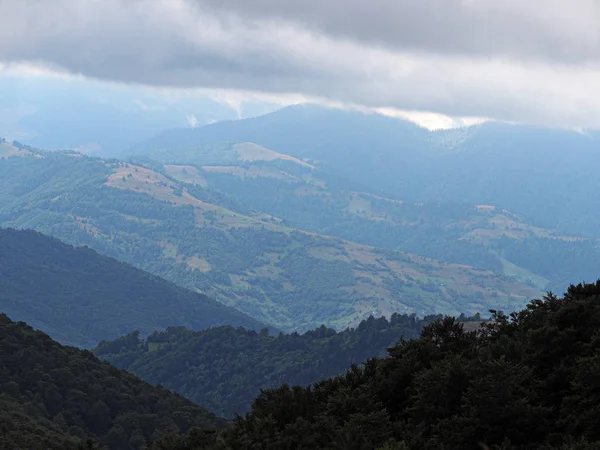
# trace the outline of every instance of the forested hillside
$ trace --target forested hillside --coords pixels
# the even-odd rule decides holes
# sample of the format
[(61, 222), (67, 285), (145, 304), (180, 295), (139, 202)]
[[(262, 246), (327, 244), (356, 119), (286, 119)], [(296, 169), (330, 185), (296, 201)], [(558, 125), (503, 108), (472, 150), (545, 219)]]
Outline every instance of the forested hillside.
[(137, 332), (109, 342), (102, 342), (94, 351), (96, 355), (116, 366), (127, 370), (154, 384), (160, 384), (179, 393), (219, 414), (228, 417), (248, 411), (253, 398), (259, 394), (261, 389), (276, 387), (283, 383), (305, 385), (342, 373), (353, 363), (361, 363), (374, 356), (385, 356), (387, 348), (397, 343), (401, 338), (410, 339), (417, 337), (423, 326), (437, 320), (441, 316), (428, 316), (422, 319), (412, 316), (393, 314), (389, 321), (384, 318), (376, 319), (372, 317), (362, 322), (354, 329), (347, 329), (339, 333), (323, 326), (303, 334), (294, 333), (270, 336), (265, 329), (259, 333), (241, 328), (223, 327), (196, 332), (181, 328), (170, 327), (164, 332), (151, 334), (146, 340), (140, 339)]
[(230, 201), (231, 208), (239, 210), (241, 204), (279, 218), (287, 225), (376, 247), (406, 251), (442, 261), (462, 264), (506, 274), (539, 289), (563, 291), (573, 279), (593, 279), (597, 276), (595, 269), (600, 263), (600, 242), (596, 239), (565, 235), (556, 230), (535, 226), (520, 215), (494, 205), (477, 205), (460, 202), (436, 202), (417, 203), (361, 191), (365, 187), (335, 178), (329, 168), (319, 169), (302, 161), (250, 143), (238, 144), (224, 143), (187, 149), (150, 150), (145, 154), (153, 160), (153, 167), (175, 180), (216, 190), (237, 202)]
[(226, 424), (224, 420), (171, 392), (151, 385), (130, 374), (98, 360), (91, 352), (63, 346), (53, 341), (46, 335), (21, 322), (15, 323), (5, 315), (0, 315), (0, 449), (57, 450), (88, 448), (119, 450), (135, 450), (143, 448), (149, 441), (156, 440), (162, 435), (184, 433), (196, 428), (215, 430), (223, 428)]
[[(540, 293), (539, 288), (491, 271), (459, 264), (450, 264), (416, 255), (363, 245), (286, 226), (277, 217), (247, 208), (223, 194), (196, 184), (187, 184), (164, 175), (160, 163), (156, 167), (88, 157), (77, 153), (42, 153), (13, 146), (13, 155), (0, 160), (0, 226), (35, 229), (76, 245), (87, 245), (101, 253), (129, 263), (188, 288), (200, 291), (261, 321), (289, 331), (304, 331), (324, 324), (341, 329), (358, 323), (370, 315), (390, 315), (395, 312), (423, 315), (437, 313), (457, 314), (483, 312), (491, 308), (513, 310)], [(256, 149), (246, 149), (246, 155), (256, 155)], [(302, 165), (295, 161), (283, 160), (285, 164)], [(124, 328), (119, 334), (132, 331)]]
[(340, 448), (356, 450), (447, 449), (534, 449), (588, 450), (597, 449), (600, 438), (598, 408), (600, 400), (600, 283), (571, 286), (562, 298), (551, 295), (533, 301), (523, 310), (507, 316), (497, 312), (493, 321), (474, 331), (468, 331), (452, 317), (425, 326), (419, 339), (402, 342), (389, 350), (389, 357), (371, 359), (363, 366), (354, 366), (344, 375), (317, 383), (307, 388), (286, 385), (264, 392), (254, 401), (251, 414), (235, 421), (234, 426), (219, 437), (196, 434), (184, 440), (166, 440), (163, 449), (329, 449)]
[(242, 325), (260, 330), (264, 325), (232, 308), (227, 307), (203, 295), (187, 290), (121, 262), (101, 255), (88, 248), (74, 248), (57, 240), (33, 231), (19, 231), (8, 229), (0, 229), (0, 311), (17, 320), (25, 321), (47, 333), (59, 342), (84, 347), (92, 347), (103, 339), (112, 339), (136, 329), (145, 334), (174, 325), (184, 325), (194, 329), (201, 329), (221, 325)]

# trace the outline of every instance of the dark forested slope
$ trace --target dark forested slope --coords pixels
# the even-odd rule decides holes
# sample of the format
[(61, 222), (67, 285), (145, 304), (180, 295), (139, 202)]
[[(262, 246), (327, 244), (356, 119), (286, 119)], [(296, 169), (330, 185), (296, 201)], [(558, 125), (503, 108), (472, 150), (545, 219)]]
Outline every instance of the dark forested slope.
[(421, 320), (414, 316), (393, 314), (389, 321), (384, 318), (376, 319), (372, 317), (362, 322), (354, 329), (348, 329), (338, 333), (323, 326), (303, 334), (294, 333), (285, 335), (269, 336), (265, 330), (259, 333), (241, 328), (223, 327), (198, 332), (172, 327), (161, 333), (154, 333), (145, 340), (140, 340), (138, 334), (134, 333), (109, 342), (102, 342), (94, 351), (96, 355), (155, 384), (159, 383), (216, 412), (228, 417), (248, 411), (253, 398), (263, 389), (275, 387), (283, 383), (306, 385), (321, 379), (343, 373), (351, 363), (363, 363), (367, 358), (384, 355), (388, 347), (395, 344), (402, 337), (407, 339), (417, 337), (424, 325), (432, 322), (441, 316), (428, 316)]
[(235, 310), (199, 294), (187, 290), (121, 262), (101, 255), (88, 248), (74, 248), (57, 240), (33, 231), (19, 231), (8, 229), (0, 229), (0, 310), (16, 320), (23, 320), (51, 335), (55, 339), (67, 344), (88, 347), (93, 346), (103, 339), (111, 339), (138, 329), (144, 334), (173, 325), (184, 325), (197, 330), (223, 324), (240, 325), (258, 329), (265, 326)]
[(454, 319), (447, 319), (424, 328), (421, 339), (405, 342), (390, 350), (390, 358), (370, 360), (363, 368), (355, 367), (344, 376), (317, 384), (307, 389), (283, 387), (265, 393), (254, 402), (252, 414), (236, 426), (230, 436), (231, 448), (333, 448), (341, 442), (353, 443), (348, 448), (365, 449), (376, 448), (391, 440), (399, 448), (430, 449), (476, 449), (479, 443), (505, 448), (539, 448), (544, 444), (557, 447), (584, 439), (592, 443), (600, 440), (600, 418), (597, 407), (600, 400), (600, 283), (571, 287), (563, 298), (551, 296), (531, 302), (525, 310), (511, 314), (510, 318), (502, 316), (479, 332), (466, 332)]
[(166, 442), (162, 449), (300, 449), (404, 450), (527, 449), (597, 450), (600, 445), (600, 281), (594, 284), (571, 286), (562, 299), (550, 294), (540, 300), (534, 300), (523, 310), (507, 316), (495, 312), (495, 320), (474, 331), (469, 331), (453, 318), (446, 318), (425, 327), (419, 339), (402, 342), (389, 350), (389, 357), (371, 359), (362, 367), (354, 366), (344, 375), (317, 383), (308, 388), (284, 386), (264, 392), (254, 401), (251, 414), (239, 420), (218, 439), (198, 433), (183, 441)]
[(154, 387), (136, 377), (97, 359), (91, 352), (63, 346), (52, 340), (46, 335), (21, 322), (15, 323), (5, 315), (0, 315), (0, 449), (60, 450), (73, 449), (90, 438), (96, 448), (109, 448), (113, 450), (136, 450), (142, 448), (148, 441), (158, 439), (161, 435), (184, 433), (195, 427), (214, 430), (225, 426), (225, 421), (177, 395), (166, 390)]

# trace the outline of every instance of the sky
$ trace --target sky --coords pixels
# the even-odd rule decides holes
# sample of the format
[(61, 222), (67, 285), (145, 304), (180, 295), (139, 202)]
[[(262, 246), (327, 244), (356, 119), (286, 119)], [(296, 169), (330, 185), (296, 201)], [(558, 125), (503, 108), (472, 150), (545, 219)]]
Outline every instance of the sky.
[(431, 128), (477, 123), (481, 118), (580, 129), (600, 129), (600, 1), (594, 0), (135, 0), (0, 0), (0, 73), (14, 77), (51, 76), (136, 87), (141, 85), (163, 92), (213, 92), (235, 105), (249, 96), (283, 104), (309, 100), (334, 105), (374, 110), (419, 121)]

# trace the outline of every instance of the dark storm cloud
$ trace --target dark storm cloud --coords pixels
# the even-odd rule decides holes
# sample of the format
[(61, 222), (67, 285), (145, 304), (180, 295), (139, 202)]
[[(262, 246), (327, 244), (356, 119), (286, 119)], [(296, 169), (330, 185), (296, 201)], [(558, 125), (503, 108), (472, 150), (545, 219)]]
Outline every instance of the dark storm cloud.
[(517, 0), (301, 0), (54, 0), (0, 0), (0, 63), (6, 66), (25, 63), (112, 81), (184, 88), (215, 88), (262, 91), (277, 94), (292, 93), (367, 106), (439, 112), (454, 116), (481, 116), (508, 120), (580, 127), (600, 127), (600, 71), (598, 67), (600, 20), (597, 1)]

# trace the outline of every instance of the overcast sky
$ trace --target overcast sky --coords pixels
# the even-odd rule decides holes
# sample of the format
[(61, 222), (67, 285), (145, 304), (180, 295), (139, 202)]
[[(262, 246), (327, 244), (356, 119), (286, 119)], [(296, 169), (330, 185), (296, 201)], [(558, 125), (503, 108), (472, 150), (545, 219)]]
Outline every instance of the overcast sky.
[(580, 128), (600, 128), (600, 0), (145, 0), (0, 0), (0, 71), (16, 73), (34, 68), (74, 74), (110, 81), (174, 88), (207, 88), (265, 92), (272, 96), (312, 97), (362, 106), (441, 113), (452, 117), (479, 117)]

